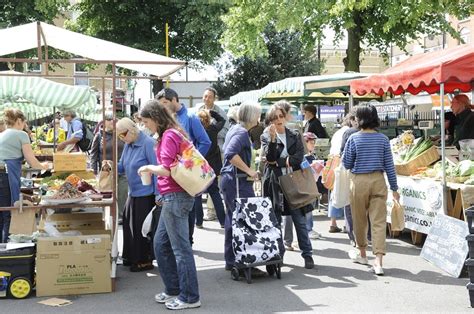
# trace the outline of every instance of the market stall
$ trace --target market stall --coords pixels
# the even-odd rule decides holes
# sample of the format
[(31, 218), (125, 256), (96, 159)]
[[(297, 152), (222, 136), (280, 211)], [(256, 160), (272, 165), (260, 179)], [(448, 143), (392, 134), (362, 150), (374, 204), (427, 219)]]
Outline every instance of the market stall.
[[(370, 93), (381, 95), (388, 93), (399, 95), (407, 92), (415, 95), (423, 91), (433, 94), (440, 93), (440, 106), (441, 144), (438, 150), (422, 138), (416, 139), (401, 135), (392, 142), (392, 149), (395, 154), (396, 165), (401, 193), (401, 201), (405, 208), (405, 226), (413, 231), (414, 242), (419, 242), (421, 235), (416, 233), (427, 233), (435, 216), (439, 213), (444, 213), (456, 218), (462, 218), (462, 209), (474, 203), (469, 197), (473, 191), (469, 185), (474, 169), (471, 165), (469, 160), (463, 163), (454, 158), (447, 158), (446, 153), (444, 118), (444, 109), (445, 93), (468, 92), (472, 90), (474, 79), (474, 45), (463, 45), (453, 48), (414, 56), (380, 74), (373, 75), (366, 78), (351, 81), (351, 93), (359, 95)], [(422, 123), (417, 126), (423, 128), (429, 128), (428, 123)], [(441, 154), (441, 162), (436, 163)]]
[[(37, 228), (43, 236), (38, 238), (37, 252), (39, 261), (47, 261), (48, 256), (58, 256), (66, 263), (71, 263), (77, 266), (77, 272), (60, 274), (57, 268), (49, 268), (53, 266), (62, 267), (53, 261), (37, 264), (37, 283), (43, 285), (36, 295), (58, 295), (109, 292), (114, 289), (116, 262), (118, 253), (117, 228), (117, 171), (117, 141), (115, 122), (113, 128), (113, 156), (110, 170), (108, 169), (111, 189), (104, 192), (98, 188), (96, 178), (87, 167), (87, 156), (83, 153), (58, 153), (53, 156), (53, 176), (36, 181), (30, 188), (34, 193), (33, 197), (20, 195), (20, 201), (12, 207), (1, 207), (0, 211), (12, 211), (12, 219), (14, 226), (28, 230)], [(161, 79), (185, 66), (185, 62), (117, 44), (66, 30), (46, 23), (39, 22), (0, 30), (0, 41), (8, 44), (0, 46), (0, 55), (4, 55), (35, 48), (38, 54), (36, 59), (0, 58), (0, 62), (41, 63), (43, 73), (33, 73), (26, 75), (14, 73), (0, 74), (0, 92), (6, 100), (2, 105), (9, 107), (24, 109), (46, 106), (54, 107), (58, 110), (65, 108), (76, 108), (78, 112), (85, 110), (84, 114), (94, 114), (95, 118), (105, 120), (105, 80), (112, 80), (112, 95), (115, 95), (115, 83), (118, 78), (117, 66), (154, 75), (157, 79)], [(94, 77), (102, 80), (102, 106), (98, 106), (96, 96), (88, 94), (89, 88), (75, 89), (73, 93), (81, 100), (70, 104), (66, 102), (68, 91), (57, 92), (56, 85), (36, 77), (50, 77), (61, 78), (66, 77), (48, 73), (48, 66), (52, 63), (107, 64), (112, 66), (111, 74)], [(62, 50), (87, 59), (49, 59), (48, 46)], [(147, 76), (122, 76), (119, 78), (151, 79)], [(34, 212), (40, 212), (43, 218), (38, 226)], [(113, 120), (116, 121), (116, 103), (112, 101)], [(21, 97), (12, 94), (12, 89), (22, 92)], [(13, 238), (23, 241), (24, 237), (16, 233)], [(30, 240), (35, 236), (28, 233), (25, 237)], [(32, 107), (25, 107), (23, 101), (27, 101)], [(55, 282), (48, 282), (48, 278), (54, 278)], [(96, 114), (96, 110), (102, 110), (102, 114)], [(10, 278), (0, 276), (2, 281)], [(94, 110), (89, 110), (93, 102)], [(85, 275), (86, 279), (81, 281), (81, 277)], [(30, 199), (31, 203), (22, 199)], [(81, 272), (88, 269), (87, 274)], [(74, 285), (69, 287), (66, 282)]]

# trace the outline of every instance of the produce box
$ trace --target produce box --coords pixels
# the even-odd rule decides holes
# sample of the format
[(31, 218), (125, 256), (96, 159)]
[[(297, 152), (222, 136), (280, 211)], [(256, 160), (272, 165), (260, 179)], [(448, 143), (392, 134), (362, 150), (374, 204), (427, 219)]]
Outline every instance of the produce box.
[(412, 160), (407, 163), (399, 164), (395, 163), (396, 174), (403, 175), (409, 176), (419, 167), (424, 167), (428, 166), (437, 161), (440, 157), (436, 147), (432, 146), (421, 154)]
[(49, 223), (53, 225), (59, 232), (72, 231), (78, 231), (84, 234), (98, 233), (102, 233), (105, 229), (105, 224), (102, 213), (70, 213), (66, 214), (53, 214), (41, 219), (39, 223), (38, 230), (44, 232), (45, 223)]
[(37, 277), (36, 295), (40, 297), (46, 296), (73, 295), (97, 293), (106, 293), (111, 292), (111, 246), (110, 235), (98, 234), (93, 235), (56, 237), (42, 237), (38, 238), (37, 247), (37, 259), (36, 263)]
[(58, 152), (53, 154), (53, 167), (55, 171), (86, 171), (86, 162), (87, 158), (86, 154), (78, 152), (76, 153), (70, 153)]

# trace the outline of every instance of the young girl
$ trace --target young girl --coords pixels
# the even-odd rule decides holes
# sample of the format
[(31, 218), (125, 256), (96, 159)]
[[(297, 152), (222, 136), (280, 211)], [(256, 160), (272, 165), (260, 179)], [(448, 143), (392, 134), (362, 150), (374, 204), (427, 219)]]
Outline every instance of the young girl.
[(190, 308), (195, 308), (201, 305), (199, 293), (196, 267), (189, 236), (189, 228), (188, 221), (189, 213), (194, 207), (194, 198), (187, 193), (173, 179), (170, 174), (170, 167), (180, 153), (180, 145), (187, 138), (185, 133), (168, 109), (155, 100), (150, 100), (140, 112), (143, 125), (159, 136), (159, 140), (156, 151), (157, 159), (159, 166), (151, 165), (141, 167), (137, 172), (141, 175), (145, 172), (151, 172), (158, 176), (157, 185), (163, 201), (161, 214), (154, 240), (155, 254), (165, 287), (165, 291), (154, 296), (157, 303), (164, 303), (168, 309), (176, 310)]

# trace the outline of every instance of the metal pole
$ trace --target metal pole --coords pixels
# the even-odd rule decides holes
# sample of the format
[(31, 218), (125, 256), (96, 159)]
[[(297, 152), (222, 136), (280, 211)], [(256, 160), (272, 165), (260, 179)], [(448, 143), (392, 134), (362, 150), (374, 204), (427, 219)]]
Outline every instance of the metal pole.
[(56, 119), (56, 109), (57, 108), (53, 107), (53, 152), (56, 153), (56, 147), (57, 141), (56, 136), (57, 134), (55, 121)]
[(442, 196), (443, 206), (444, 213), (447, 214), (447, 197), (446, 176), (446, 166), (445, 161), (446, 163), (445, 140), (445, 126), (444, 122), (445, 118), (445, 114), (444, 109), (445, 111), (444, 102), (444, 83), (440, 83), (441, 111), (440, 119), (441, 129), (441, 143), (442, 165), (442, 188), (443, 192)]
[[(106, 98), (105, 91), (105, 80), (103, 77), (102, 82), (102, 102), (101, 100), (102, 106), (102, 120), (103, 124), (102, 135), (102, 143), (99, 143), (100, 146), (103, 142), (102, 157), (102, 161), (105, 160), (106, 160), (106, 148), (105, 150), (106, 142), (105, 122), (105, 113), (106, 109), (105, 104), (105, 96)], [(98, 166), (101, 167), (101, 164)], [(101, 132), (100, 130), (97, 132)]]
[(116, 78), (116, 64), (112, 62), (112, 71), (113, 75), (112, 84), (112, 103), (113, 133), (112, 140), (113, 142), (112, 149), (113, 177), (113, 181), (112, 179), (114, 189), (112, 195), (112, 207), (111, 209), (113, 226), (112, 233), (113, 235), (116, 226), (117, 220), (116, 221), (117, 213), (117, 195), (118, 179), (117, 172), (118, 174), (117, 164), (118, 166), (117, 157), (117, 147), (116, 124), (116, 113), (115, 96), (116, 90), (115, 86)]

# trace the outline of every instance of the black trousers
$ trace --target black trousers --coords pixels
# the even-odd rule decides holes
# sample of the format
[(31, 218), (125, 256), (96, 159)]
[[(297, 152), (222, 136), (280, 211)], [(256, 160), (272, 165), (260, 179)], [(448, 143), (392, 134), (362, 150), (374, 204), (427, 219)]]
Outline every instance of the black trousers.
[(141, 233), (143, 222), (148, 214), (155, 205), (155, 195), (149, 195), (151, 196), (137, 197), (128, 196), (123, 215), (123, 249), (122, 258), (133, 264), (146, 263), (151, 262), (154, 258), (153, 253), (152, 242), (149, 238), (143, 237), (142, 232)]

